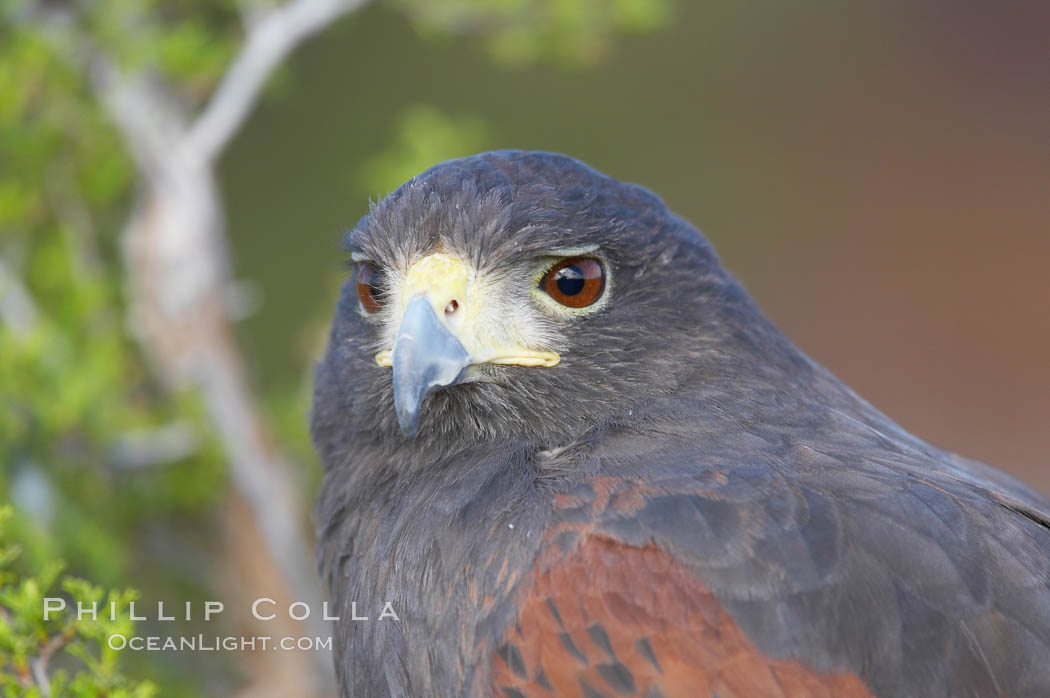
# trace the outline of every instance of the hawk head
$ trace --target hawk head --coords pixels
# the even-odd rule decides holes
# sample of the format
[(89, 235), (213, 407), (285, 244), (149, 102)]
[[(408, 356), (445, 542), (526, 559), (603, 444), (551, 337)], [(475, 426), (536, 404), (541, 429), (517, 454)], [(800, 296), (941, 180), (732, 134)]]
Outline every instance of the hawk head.
[(523, 441), (551, 448), (599, 423), (614, 421), (655, 396), (667, 395), (707, 371), (736, 370), (725, 361), (754, 322), (752, 305), (723, 269), (707, 240), (646, 189), (609, 178), (569, 157), (539, 152), (498, 151), (443, 163), (410, 180), (377, 204), (345, 238), (353, 264), (336, 311), (328, 353), (318, 368), (313, 427), (322, 456), (356, 433), (426, 450), (495, 439)]

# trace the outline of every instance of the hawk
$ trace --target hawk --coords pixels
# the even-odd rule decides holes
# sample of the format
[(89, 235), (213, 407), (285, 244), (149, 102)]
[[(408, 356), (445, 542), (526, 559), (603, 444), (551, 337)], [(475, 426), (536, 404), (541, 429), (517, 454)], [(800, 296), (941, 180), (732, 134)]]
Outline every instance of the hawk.
[[(929, 445), (902, 429), (800, 351), (766, 319), (699, 232), (643, 187), (618, 182), (565, 155), (502, 150), (443, 163), (419, 175), (376, 204), (346, 237), (353, 267), (335, 311), (328, 350), (316, 368), (311, 430), (326, 471), (317, 511), (319, 565), (341, 620), (335, 626), (335, 663), (343, 696), (668, 697), (729, 696), (1050, 696), (1050, 503), (999, 471)], [(352, 610), (388, 604), (398, 618), (354, 620)]]

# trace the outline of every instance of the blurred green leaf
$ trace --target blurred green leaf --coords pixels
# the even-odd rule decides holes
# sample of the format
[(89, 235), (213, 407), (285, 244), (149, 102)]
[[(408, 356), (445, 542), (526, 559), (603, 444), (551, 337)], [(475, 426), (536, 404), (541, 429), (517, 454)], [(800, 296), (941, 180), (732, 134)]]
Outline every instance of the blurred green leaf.
[[(10, 542), (9, 524), (13, 518), (12, 507), (1, 507), (0, 512), (0, 687), (6, 695), (29, 696), (121, 696), (149, 698), (157, 693), (153, 683), (128, 679), (121, 671), (119, 653), (106, 642), (114, 634), (133, 635), (134, 623), (130, 620), (129, 603), (139, 597), (134, 590), (109, 591), (80, 579), (62, 576), (63, 564), (54, 560), (30, 572), (18, 572), (13, 568), (19, 557), (20, 547)], [(77, 603), (98, 604), (105, 611), (77, 619), (73, 609)], [(45, 597), (64, 599), (67, 609), (45, 615)], [(61, 654), (80, 660), (52, 673), (47, 668)], [(39, 675), (47, 675), (51, 681), (46, 694)]]
[(361, 175), (362, 181), (367, 190), (379, 193), (389, 192), (415, 175), (434, 165), (451, 158), (466, 156), (483, 149), (488, 141), (487, 130), (481, 120), (473, 117), (451, 117), (433, 106), (417, 105), (404, 111), (396, 120), (391, 145), (385, 150), (364, 164)]
[(450, 0), (439, 2), (428, 0), (391, 0), (413, 19), (422, 32), (434, 34), (480, 35), (494, 58), (504, 63), (519, 64), (546, 61), (572, 66), (593, 65), (604, 57), (617, 34), (653, 31), (667, 23), (672, 13), (673, 0)]

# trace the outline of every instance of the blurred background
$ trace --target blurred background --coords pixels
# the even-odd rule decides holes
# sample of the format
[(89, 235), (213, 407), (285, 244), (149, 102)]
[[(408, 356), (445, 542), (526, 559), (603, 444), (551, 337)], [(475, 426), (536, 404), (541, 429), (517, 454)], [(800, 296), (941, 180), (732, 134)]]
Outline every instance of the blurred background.
[[(260, 629), (239, 599), (314, 599), (310, 513), (320, 474), (306, 431), (311, 365), (322, 349), (329, 315), (347, 270), (340, 239), (376, 199), (435, 162), (495, 147), (565, 151), (616, 178), (644, 184), (703, 231), (772, 319), (807, 352), (907, 429), (940, 446), (997, 465), (1050, 495), (1050, 5), (1044, 2), (818, 0), (804, 3), (647, 0), (293, 0), (287, 4), (216, 1), (56, 3), (5, 0), (0, 11), (0, 501), (10, 503), (0, 553), (0, 667), (8, 684), (41, 695), (65, 695), (61, 677), (81, 679), (85, 695), (326, 695), (327, 652), (113, 653), (98, 638), (113, 628), (41, 624), (34, 603), (48, 588), (71, 597), (130, 587), (147, 603), (228, 600), (220, 624), (141, 622), (138, 633), (310, 634), (323, 625), (286, 621)], [(79, 588), (70, 577), (84, 577), (98, 587)]]

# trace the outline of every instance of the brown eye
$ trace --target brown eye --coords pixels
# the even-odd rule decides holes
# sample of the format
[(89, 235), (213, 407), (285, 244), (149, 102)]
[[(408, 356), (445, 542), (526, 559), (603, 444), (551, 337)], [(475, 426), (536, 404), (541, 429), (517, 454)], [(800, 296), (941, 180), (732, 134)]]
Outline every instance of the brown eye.
[(594, 258), (576, 257), (563, 260), (547, 272), (540, 282), (540, 288), (562, 305), (574, 308), (582, 308), (593, 304), (602, 296), (605, 283), (604, 270), (601, 262)]
[(364, 262), (359, 265), (356, 281), (358, 297), (365, 310), (369, 313), (374, 313), (380, 310), (381, 306), (379, 290), (377, 286), (379, 279), (379, 273), (372, 263)]

